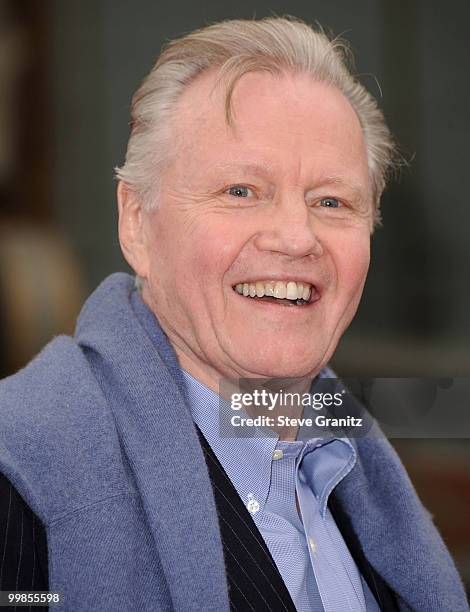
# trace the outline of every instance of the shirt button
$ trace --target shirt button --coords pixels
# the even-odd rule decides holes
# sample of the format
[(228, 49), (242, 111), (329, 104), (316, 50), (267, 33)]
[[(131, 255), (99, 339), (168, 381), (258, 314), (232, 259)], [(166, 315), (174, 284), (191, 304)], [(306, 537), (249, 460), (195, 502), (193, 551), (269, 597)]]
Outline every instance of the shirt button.
[(310, 536), (309, 541), (309, 545), (312, 552), (313, 553), (315, 554), (317, 550), (317, 547), (314, 540)]
[(252, 494), (248, 494), (248, 501), (246, 505), (246, 506), (248, 510), (251, 514), (255, 514), (259, 511), (260, 507), (259, 502), (254, 498)]
[(279, 449), (278, 449), (273, 452), (273, 460), (279, 460), (283, 458), (283, 451)]

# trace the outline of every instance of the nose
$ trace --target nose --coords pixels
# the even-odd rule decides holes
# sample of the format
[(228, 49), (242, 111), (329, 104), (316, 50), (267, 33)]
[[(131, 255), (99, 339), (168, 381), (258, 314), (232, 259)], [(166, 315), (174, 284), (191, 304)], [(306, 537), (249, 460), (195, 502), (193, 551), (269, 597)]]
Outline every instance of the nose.
[(315, 219), (308, 207), (303, 196), (296, 194), (290, 194), (278, 199), (273, 209), (269, 210), (269, 218), (261, 231), (256, 235), (255, 246), (262, 251), (273, 251), (296, 259), (308, 256), (318, 258), (322, 256), (324, 249), (318, 233), (319, 227), (316, 225), (320, 222)]

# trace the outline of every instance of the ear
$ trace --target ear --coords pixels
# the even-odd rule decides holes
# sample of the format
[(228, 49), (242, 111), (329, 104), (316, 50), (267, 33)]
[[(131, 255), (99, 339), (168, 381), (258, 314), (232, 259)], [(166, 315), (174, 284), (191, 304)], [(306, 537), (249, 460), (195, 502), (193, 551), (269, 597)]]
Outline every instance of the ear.
[(117, 190), (117, 195), (119, 219), (118, 224), (120, 246), (126, 260), (139, 277), (147, 278), (148, 265), (148, 261), (144, 227), (145, 217), (145, 213), (140, 199), (129, 187), (124, 181), (120, 181)]

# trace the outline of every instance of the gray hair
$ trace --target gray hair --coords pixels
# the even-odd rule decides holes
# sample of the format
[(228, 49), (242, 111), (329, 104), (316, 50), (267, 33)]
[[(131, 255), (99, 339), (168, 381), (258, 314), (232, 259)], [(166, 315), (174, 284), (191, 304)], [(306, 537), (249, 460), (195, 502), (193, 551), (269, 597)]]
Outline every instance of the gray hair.
[(330, 39), (320, 27), (316, 30), (298, 19), (272, 17), (259, 20), (228, 20), (197, 30), (171, 42), (164, 49), (154, 67), (133, 96), (131, 112), (131, 131), (124, 165), (116, 170), (116, 174), (141, 200), (146, 209), (150, 210), (157, 205), (159, 177), (170, 156), (171, 132), (171, 121), (177, 101), (188, 86), (199, 74), (211, 68), (219, 67), (218, 79), (225, 79), (226, 89), (225, 111), (228, 124), (232, 124), (231, 97), (238, 80), (249, 72), (266, 71), (272, 74), (293, 73), (308, 73), (316, 80), (334, 86), (347, 98), (358, 117), (365, 140), (374, 205), (374, 224), (380, 223), (380, 198), (385, 187), (389, 172), (395, 161), (395, 147), (382, 113), (373, 97), (350, 72), (351, 54), (347, 43), (337, 38)]

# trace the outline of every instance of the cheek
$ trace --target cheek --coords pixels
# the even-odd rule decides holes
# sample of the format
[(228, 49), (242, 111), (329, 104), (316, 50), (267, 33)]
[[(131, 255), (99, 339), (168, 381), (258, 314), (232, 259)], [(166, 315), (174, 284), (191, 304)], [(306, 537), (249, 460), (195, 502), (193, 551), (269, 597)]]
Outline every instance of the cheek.
[(166, 240), (160, 249), (155, 244), (156, 252), (155, 262), (157, 258), (164, 261), (162, 265), (165, 270), (166, 284), (168, 291), (173, 293), (176, 303), (185, 303), (187, 308), (200, 312), (200, 308), (206, 310), (210, 304), (214, 305), (215, 301), (219, 301), (222, 294), (221, 289), (224, 283), (224, 276), (238, 256), (243, 244), (243, 239), (238, 232), (234, 231), (233, 224), (224, 219), (212, 219), (201, 217), (198, 223), (192, 225), (190, 232), (185, 233), (170, 241)]
[(197, 267), (199, 274), (209, 290), (211, 282), (220, 288), (224, 275), (238, 256), (246, 240), (245, 233), (238, 228), (232, 219), (208, 219), (194, 230), (189, 243), (190, 248), (186, 258), (192, 261), (192, 267)]
[(351, 261), (350, 274), (353, 281), (359, 284), (364, 284), (367, 273), (369, 268), (370, 260), (370, 254), (369, 249), (361, 249), (354, 254), (355, 259)]
[(370, 260), (370, 240), (368, 235), (346, 239), (342, 242), (343, 248), (337, 249), (337, 264), (338, 282), (339, 286), (343, 286), (349, 293), (354, 294), (361, 291), (365, 281), (369, 266)]

